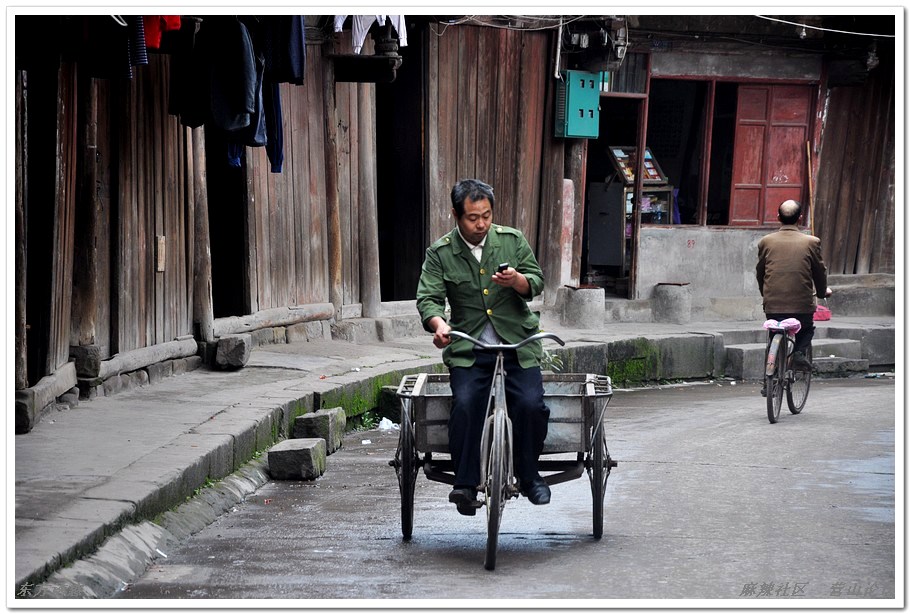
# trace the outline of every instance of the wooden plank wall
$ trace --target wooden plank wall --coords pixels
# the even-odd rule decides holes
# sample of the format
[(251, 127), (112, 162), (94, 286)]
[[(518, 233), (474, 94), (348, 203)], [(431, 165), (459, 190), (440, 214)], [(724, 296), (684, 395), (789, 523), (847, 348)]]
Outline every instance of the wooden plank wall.
[[(53, 220), (53, 254), (51, 274), (51, 293), (49, 343), (45, 373), (52, 374), (69, 360), (69, 348), (73, 278), (73, 247), (75, 222), (77, 151), (77, 97), (76, 68), (73, 63), (63, 63), (60, 68), (58, 78), (57, 142), (55, 188), (55, 208)], [(32, 223), (41, 223), (40, 219)]]
[[(280, 89), (284, 134), (284, 163), (281, 173), (271, 173), (265, 148), (246, 148), (250, 190), (248, 239), (255, 266), (250, 268), (251, 311), (294, 305), (329, 302), (328, 212), (326, 208), (326, 140), (324, 116), (323, 50), (321, 44), (307, 44), (306, 74), (303, 85), (281, 84)], [(356, 84), (340, 83), (336, 85), (339, 206), (342, 233), (342, 255), (344, 304), (359, 302), (357, 159), (358, 144)]]
[[(358, 107), (358, 83), (340, 82), (335, 84), (335, 118), (337, 138), (336, 147), (338, 198), (342, 251), (341, 258), (343, 297), (344, 306), (361, 303), (360, 254), (360, 206), (359, 187), (361, 183), (359, 153), (361, 143)], [(352, 39), (346, 35), (334, 42), (335, 53), (353, 53)], [(372, 37), (368, 36), (364, 42), (363, 53), (373, 54)], [(368, 86), (372, 96), (375, 101), (375, 86)]]
[[(149, 53), (149, 65), (135, 68), (133, 77), (128, 83), (111, 85), (119, 90), (111, 99), (110, 121), (116, 122), (118, 180), (116, 246), (112, 264), (114, 293), (112, 303), (115, 313), (115, 338), (112, 342), (112, 352), (121, 352), (167, 342), (179, 336), (192, 334), (192, 271), (187, 267), (192, 249), (192, 211), (187, 195), (192, 193), (191, 183), (187, 182), (188, 165), (187, 158), (189, 132), (167, 113), (169, 56)], [(157, 271), (158, 237), (164, 236), (164, 271)]]
[(895, 199), (894, 195), (895, 165), (894, 115), (895, 111), (894, 78), (893, 71), (880, 69), (861, 86), (842, 86), (831, 89), (828, 104), (828, 115), (821, 145), (815, 205), (815, 234), (821, 238), (824, 258), (831, 274), (895, 273)]
[(428, 244), (454, 227), (449, 194), (452, 186), (459, 179), (474, 177), (490, 183), (496, 196), (494, 221), (521, 229), (536, 249), (541, 203), (542, 148), (548, 61), (548, 33), (532, 31), (522, 32), (505, 29), (475, 26), (447, 26), (436, 24), (430, 26), (428, 51), (427, 150), (429, 225)]
[(116, 169), (116, 153), (112, 148), (111, 122), (103, 120), (111, 108), (110, 80), (94, 79), (97, 92), (97, 132), (96, 136), (97, 152), (95, 206), (99, 207), (98, 218), (99, 226), (96, 230), (98, 241), (95, 252), (98, 262), (95, 268), (97, 278), (95, 282), (96, 302), (94, 345), (98, 346), (102, 356), (107, 357), (115, 353), (111, 351), (112, 334), (112, 318), (111, 299), (113, 291), (112, 283), (117, 277), (112, 268), (111, 247), (115, 232), (111, 225), (111, 212), (116, 196), (113, 192), (112, 174)]

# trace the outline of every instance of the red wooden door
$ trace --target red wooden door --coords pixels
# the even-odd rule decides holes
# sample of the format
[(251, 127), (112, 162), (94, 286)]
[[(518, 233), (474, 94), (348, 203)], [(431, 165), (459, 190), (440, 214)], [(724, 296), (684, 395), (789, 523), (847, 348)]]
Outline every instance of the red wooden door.
[(803, 85), (744, 85), (739, 87), (738, 93), (729, 225), (750, 226), (776, 223), (778, 205), (786, 199), (802, 200), (805, 192), (807, 173), (807, 141), (810, 137), (811, 106), (813, 86)]

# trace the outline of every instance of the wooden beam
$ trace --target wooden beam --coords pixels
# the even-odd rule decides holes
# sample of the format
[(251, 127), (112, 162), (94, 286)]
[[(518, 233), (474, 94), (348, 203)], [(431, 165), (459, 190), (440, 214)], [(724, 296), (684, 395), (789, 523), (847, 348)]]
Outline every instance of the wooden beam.
[(566, 169), (567, 179), (571, 180), (574, 186), (574, 202), (572, 206), (574, 211), (571, 253), (571, 266), (570, 279), (566, 282), (572, 285), (579, 285), (581, 276), (581, 264), (582, 244), (584, 232), (584, 213), (586, 198), (586, 176), (588, 139), (571, 139), (566, 151)]
[(381, 316), (381, 306), (377, 209), (375, 145), (376, 139), (375, 135), (374, 104), (373, 95), (375, 87), (369, 84), (357, 84), (357, 106), (359, 143), (358, 154), (359, 181), (358, 185), (359, 215), (360, 224), (358, 241), (359, 245), (360, 279), (361, 302), (363, 306), (363, 317), (372, 318)]
[(205, 141), (204, 127), (192, 128), (193, 183), (194, 215), (193, 299), (193, 321), (196, 329), (195, 333), (201, 341), (211, 342), (214, 338), (214, 327), (211, 258), (206, 180)]
[(37, 424), (44, 409), (58, 397), (76, 386), (77, 382), (76, 369), (74, 363), (68, 362), (55, 372), (40, 379), (33, 387), (17, 390), (15, 394), (15, 430), (17, 434), (28, 433)]
[(214, 330), (215, 338), (230, 334), (249, 332), (262, 328), (284, 326), (300, 323), (321, 320), (330, 320), (334, 315), (334, 306), (330, 303), (318, 303), (312, 304), (263, 310), (256, 313), (244, 316), (230, 316), (214, 320)]
[(334, 63), (334, 82), (379, 83), (390, 83), (394, 81), (397, 75), (397, 69), (402, 65), (402, 58), (398, 55), (333, 54), (326, 57), (330, 62)]
[(195, 355), (198, 350), (197, 341), (192, 338), (184, 338), (148, 346), (117, 354), (110, 359), (100, 362), (99, 379), (104, 380), (116, 375), (127, 373), (167, 360)]
[(70, 344), (77, 347), (96, 344), (96, 317), (98, 310), (97, 296), (98, 264), (102, 208), (99, 203), (98, 168), (97, 156), (98, 152), (98, 96), (96, 79), (79, 79), (79, 107), (83, 136), (82, 159), (82, 172), (79, 176), (81, 197), (76, 211), (76, 235), (79, 239), (74, 246), (74, 254), (72, 326)]
[[(342, 245), (340, 206), (338, 187), (338, 155), (336, 102), (335, 91), (334, 62), (324, 60), (322, 64), (323, 70), (323, 115), (325, 123), (325, 165), (327, 224), (327, 238), (329, 289), (329, 299), (335, 308), (336, 319), (340, 319), (341, 310), (344, 303), (343, 290)], [(324, 50), (330, 48), (331, 44), (325, 44)]]

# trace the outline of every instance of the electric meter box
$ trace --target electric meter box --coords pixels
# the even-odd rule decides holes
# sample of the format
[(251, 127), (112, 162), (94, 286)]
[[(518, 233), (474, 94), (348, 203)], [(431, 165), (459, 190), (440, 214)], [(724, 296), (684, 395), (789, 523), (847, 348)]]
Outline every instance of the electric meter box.
[(597, 138), (599, 134), (599, 109), (600, 93), (604, 83), (605, 73), (571, 70), (561, 72), (562, 77), (557, 86), (555, 136), (559, 138)]

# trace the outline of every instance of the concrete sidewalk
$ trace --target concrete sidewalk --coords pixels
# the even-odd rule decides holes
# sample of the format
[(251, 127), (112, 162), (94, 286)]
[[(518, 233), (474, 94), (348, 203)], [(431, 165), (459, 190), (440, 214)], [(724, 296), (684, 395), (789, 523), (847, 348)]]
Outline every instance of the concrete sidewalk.
[[(441, 368), (440, 353), (414, 324), (381, 325), (365, 320), (349, 324), (343, 340), (339, 338), (255, 347), (247, 365), (238, 371), (216, 371), (205, 367), (143, 387), (85, 401), (70, 409), (47, 413), (30, 433), (15, 436), (15, 598), (105, 597), (111, 594), (110, 579), (125, 584), (141, 573), (167, 542), (201, 528), (268, 480), (266, 456), (262, 452), (289, 435), (295, 417), (322, 408), (343, 406), (349, 416), (370, 408), (381, 386), (397, 384), (404, 374)], [(724, 376), (728, 361), (728, 346), (762, 339), (761, 322), (714, 322), (681, 324), (613, 323), (596, 330), (565, 328), (544, 313), (541, 327), (560, 336), (568, 345), (559, 351), (565, 362), (564, 372), (604, 371), (607, 363), (629, 367), (621, 373), (649, 380), (695, 379)], [(858, 341), (871, 369), (886, 370), (895, 363), (895, 326), (894, 317), (845, 317), (818, 323), (817, 339), (846, 338)], [(194, 514), (175, 515), (174, 509), (196, 506)], [(103, 568), (106, 581), (96, 577)]]

